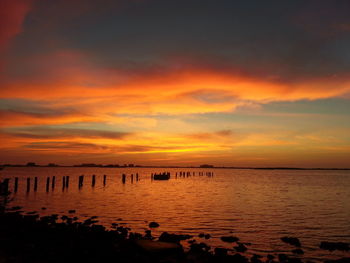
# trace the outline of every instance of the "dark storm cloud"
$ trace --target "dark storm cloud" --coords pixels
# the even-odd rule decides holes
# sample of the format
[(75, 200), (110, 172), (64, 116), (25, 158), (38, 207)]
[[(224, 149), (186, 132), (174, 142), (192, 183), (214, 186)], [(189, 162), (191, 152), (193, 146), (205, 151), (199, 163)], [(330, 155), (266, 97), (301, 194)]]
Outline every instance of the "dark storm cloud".
[(76, 113), (76, 111), (67, 107), (53, 108), (46, 105), (43, 102), (30, 100), (20, 99), (0, 99), (0, 114), (3, 115), (14, 113), (15, 114), (21, 114), (36, 117), (48, 118), (51, 117), (57, 117), (71, 114)]
[(169, 1), (159, 0), (145, 1), (78, 1), (73, 3), (69, 1), (55, 1), (55, 4), (40, 1), (36, 3), (36, 8), (27, 18), (24, 26), (26, 30), (19, 38), (14, 52), (24, 55), (30, 46), (31, 52), (48, 52), (56, 48), (85, 50), (95, 65), (136, 70), (151, 68), (178, 67), (187, 66), (193, 61), (194, 66), (201, 64), (212, 67), (240, 70), (252, 74), (272, 77), (286, 81), (347, 73), (350, 66), (350, 58), (346, 49), (350, 45), (349, 24), (350, 2), (345, 0), (339, 1), (242, 1), (176, 0)]
[(91, 129), (64, 128), (58, 127), (47, 127), (35, 126), (33, 127), (17, 128), (13, 128), (3, 129), (3, 133), (13, 136), (18, 137), (36, 139), (42, 139), (65, 138), (97, 138), (118, 139), (122, 139), (131, 134), (130, 133), (122, 132), (110, 131)]

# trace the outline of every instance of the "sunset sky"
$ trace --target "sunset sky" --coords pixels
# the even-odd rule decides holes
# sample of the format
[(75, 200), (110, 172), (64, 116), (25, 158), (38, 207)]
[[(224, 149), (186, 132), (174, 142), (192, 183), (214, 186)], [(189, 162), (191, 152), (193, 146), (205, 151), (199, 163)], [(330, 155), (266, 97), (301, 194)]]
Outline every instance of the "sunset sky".
[(59, 164), (100, 163), (132, 163), (144, 165), (196, 165), (207, 163), (220, 166), (350, 167), (350, 0), (241, 1), (223, 0), (38, 0), (0, 0), (0, 163), (25, 163), (31, 161), (43, 164), (54, 162)]

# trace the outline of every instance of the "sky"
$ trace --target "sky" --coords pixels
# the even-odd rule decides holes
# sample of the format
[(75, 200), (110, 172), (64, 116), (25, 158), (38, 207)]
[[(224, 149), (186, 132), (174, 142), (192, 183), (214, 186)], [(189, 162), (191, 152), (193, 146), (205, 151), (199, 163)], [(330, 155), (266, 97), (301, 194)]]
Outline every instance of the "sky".
[(189, 165), (212, 164), (217, 166), (292, 167), (350, 167), (350, 2), (346, 0), (265, 0), (76, 0), (0, 0), (0, 163), (25, 163), (30, 161), (45, 164), (52, 162), (66, 165), (84, 163), (116, 164), (133, 163), (141, 165)]

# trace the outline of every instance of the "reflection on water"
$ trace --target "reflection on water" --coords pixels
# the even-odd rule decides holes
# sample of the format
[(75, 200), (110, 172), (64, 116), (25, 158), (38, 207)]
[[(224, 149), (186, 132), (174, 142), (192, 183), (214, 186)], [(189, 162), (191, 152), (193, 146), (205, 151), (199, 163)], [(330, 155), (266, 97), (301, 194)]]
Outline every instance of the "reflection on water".
[[(157, 221), (161, 226), (152, 232), (156, 235), (164, 231), (196, 235), (207, 232), (213, 237), (205, 242), (214, 246), (233, 247), (220, 241), (220, 236), (232, 234), (241, 238), (242, 242), (251, 242), (250, 253), (290, 252), (292, 247), (281, 242), (279, 237), (286, 236), (300, 237), (307, 258), (312, 259), (331, 258), (345, 255), (334, 251), (330, 257), (328, 252), (316, 249), (320, 241), (341, 241), (350, 242), (350, 171), (241, 170), (219, 169), (170, 169), (138, 168), (44, 168), (34, 167), (32, 168), (7, 168), (0, 172), (0, 177), (19, 177), (18, 193), (13, 194), (13, 206), (23, 206), (25, 211), (38, 211), (43, 215), (54, 214), (67, 214), (67, 210), (74, 209), (81, 220), (93, 215), (98, 215), (101, 223), (108, 227), (114, 222), (127, 224), (135, 232), (145, 232), (149, 221)], [(151, 173), (166, 171), (172, 174), (170, 181), (151, 181)], [(30, 193), (26, 193), (26, 181), (29, 176), (32, 182), (38, 176), (38, 190), (34, 193), (32, 185)], [(56, 185), (54, 190), (50, 189), (46, 193), (46, 180), (48, 176), (56, 176)], [(196, 172), (196, 176), (175, 179), (175, 173), (182, 171)], [(70, 176), (69, 187), (62, 190), (62, 176)], [(198, 176), (198, 172), (210, 172), (214, 172), (214, 177)], [(83, 187), (78, 187), (79, 176), (85, 174)], [(139, 174), (139, 181), (131, 181), (130, 174)], [(93, 173), (96, 177), (95, 187), (91, 186)], [(126, 183), (122, 183), (122, 173), (127, 174)], [(106, 184), (103, 187), (103, 174), (107, 175)], [(13, 189), (14, 178), (10, 180), (10, 189)]]

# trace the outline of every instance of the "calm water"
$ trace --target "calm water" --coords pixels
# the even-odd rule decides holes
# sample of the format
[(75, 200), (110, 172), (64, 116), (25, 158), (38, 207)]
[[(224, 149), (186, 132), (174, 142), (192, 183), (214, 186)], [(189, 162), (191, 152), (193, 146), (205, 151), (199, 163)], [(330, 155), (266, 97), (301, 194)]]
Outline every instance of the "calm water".
[[(148, 222), (156, 220), (161, 226), (152, 232), (155, 236), (164, 231), (197, 235), (202, 232), (211, 234), (212, 238), (204, 241), (212, 246), (233, 247), (220, 241), (221, 235), (234, 235), (239, 237), (242, 242), (251, 242), (249, 253), (290, 252), (292, 247), (281, 242), (279, 238), (286, 235), (299, 237), (302, 243), (306, 258), (318, 261), (328, 258), (336, 258), (342, 256), (350, 256), (349, 253), (320, 251), (317, 247), (321, 241), (339, 241), (350, 242), (350, 171), (237, 170), (221, 169), (171, 169), (137, 168), (41, 168), (7, 168), (0, 172), (0, 178), (19, 176), (19, 188), (10, 206), (23, 206), (25, 211), (37, 211), (43, 215), (56, 213), (65, 215), (69, 209), (76, 209), (76, 215), (82, 220), (90, 216), (98, 215), (100, 223), (108, 227), (114, 222), (125, 224), (135, 231), (140, 233), (147, 229)], [(26, 177), (39, 177), (38, 191), (26, 194)], [(170, 171), (173, 177), (168, 181), (151, 181), (150, 173)], [(47, 193), (45, 187), (47, 176), (56, 176), (56, 187)], [(175, 173), (182, 171), (196, 172), (196, 176), (175, 179)], [(70, 175), (70, 187), (62, 192), (62, 176)], [(131, 183), (129, 175), (137, 172), (141, 181)], [(78, 175), (85, 175), (84, 186), (78, 190)], [(213, 171), (215, 177), (198, 176), (199, 171), (206, 172)], [(91, 188), (91, 174), (96, 174), (96, 186)], [(121, 181), (122, 172), (128, 175), (125, 186)], [(107, 184), (103, 188), (102, 179), (103, 174), (107, 174)], [(13, 179), (9, 185), (13, 188)], [(44, 206), (48, 210), (40, 210)]]

